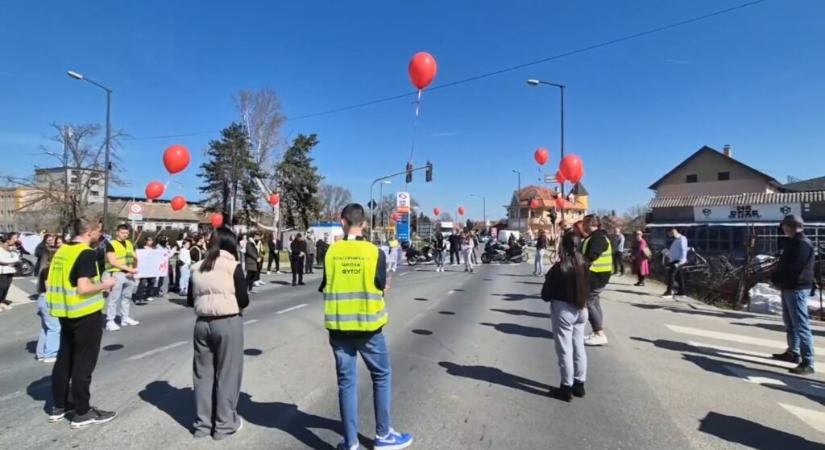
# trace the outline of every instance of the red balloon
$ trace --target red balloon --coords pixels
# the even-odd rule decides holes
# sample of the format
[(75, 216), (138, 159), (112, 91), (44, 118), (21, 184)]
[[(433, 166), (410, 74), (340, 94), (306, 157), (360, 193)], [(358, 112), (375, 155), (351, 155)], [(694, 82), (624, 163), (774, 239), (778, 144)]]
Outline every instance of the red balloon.
[(419, 52), (414, 55), (409, 64), (408, 68), (408, 72), (411, 82), (417, 89), (421, 90), (427, 87), (432, 81), (436, 75), (437, 71), (437, 64), (435, 58), (430, 54), (426, 52)]
[(534, 154), (534, 158), (537, 163), (542, 166), (546, 164), (547, 163), (549, 159), (549, 155), (548, 151), (544, 148), (541, 148), (541, 147), (536, 150)]
[(398, 222), (400, 219), (400, 215), (396, 213), (393, 213), (391, 217), (392, 220), (396, 222)]
[(224, 223), (224, 219), (222, 214), (218, 213), (213, 213), (210, 218), (212, 226), (217, 229), (221, 227)]
[(157, 181), (153, 181), (148, 183), (145, 189), (145, 194), (148, 199), (155, 199), (160, 198), (163, 194), (165, 190), (165, 185)]
[(441, 215), (441, 209), (437, 207), (433, 209), (433, 212), (436, 217)]
[(464, 207), (459, 207), (458, 210), (458, 214), (462, 216), (464, 215), (465, 211)]
[(181, 145), (176, 144), (169, 147), (164, 151), (163, 162), (166, 169), (170, 174), (175, 174), (184, 170), (189, 164), (191, 160), (190, 154), (187, 148)]
[(560, 171), (566, 180), (567, 180), (574, 184), (579, 182), (584, 177), (584, 170), (583, 163), (580, 157), (574, 154), (570, 154), (563, 158), (560, 164)]
[(174, 211), (178, 211), (181, 210), (186, 207), (186, 201), (184, 197), (182, 196), (175, 196), (171, 201), (171, 206)]
[(539, 200), (537, 198), (533, 198), (530, 203), (530, 207), (531, 209), (535, 209), (539, 208), (540, 204)]
[(565, 206), (565, 202), (564, 198), (560, 197), (558, 197), (557, 199), (556, 197), (555, 204), (556, 208), (560, 210), (564, 208)]
[(555, 177), (556, 180), (559, 184), (563, 184), (567, 181), (566, 180), (564, 176), (561, 172), (560, 169), (558, 172), (557, 170)]
[(269, 197), (269, 201), (270, 203), (273, 207), (278, 205), (280, 201), (280, 195), (276, 193), (272, 193)]

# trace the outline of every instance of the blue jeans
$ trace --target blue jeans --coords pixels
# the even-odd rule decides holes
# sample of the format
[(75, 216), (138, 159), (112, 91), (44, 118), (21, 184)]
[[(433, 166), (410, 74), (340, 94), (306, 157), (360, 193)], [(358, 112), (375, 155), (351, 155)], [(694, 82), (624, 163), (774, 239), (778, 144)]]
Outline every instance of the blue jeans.
[(40, 359), (56, 357), (60, 346), (60, 335), (61, 327), (59, 319), (50, 315), (48, 309), (45, 294), (40, 294), (37, 300), (38, 310), (37, 314), (41, 317), (41, 328), (39, 337), (36, 348), (36, 358)]
[(790, 290), (784, 289), (781, 291), (782, 301), (782, 313), (783, 321), (786, 327), (788, 349), (793, 353), (801, 356), (803, 362), (813, 366), (814, 364), (814, 349), (808, 309), (807, 304), (807, 300), (810, 289), (800, 290)]
[(378, 333), (367, 339), (330, 337), (330, 341), (334, 354), (336, 366), (339, 390), (339, 406), (345, 434), (345, 443), (348, 448), (358, 443), (358, 414), (357, 355), (360, 354), (370, 372), (373, 383), (373, 395), (377, 436), (386, 436), (390, 430), (391, 378), (391, 364), (385, 338), (382, 333)]

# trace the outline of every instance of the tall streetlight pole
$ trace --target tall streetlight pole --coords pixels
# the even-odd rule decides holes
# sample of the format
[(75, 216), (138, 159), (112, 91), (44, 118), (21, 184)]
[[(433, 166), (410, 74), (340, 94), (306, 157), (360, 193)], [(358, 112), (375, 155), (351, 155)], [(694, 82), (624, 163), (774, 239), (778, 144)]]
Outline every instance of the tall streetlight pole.
[[(106, 131), (105, 144), (104, 167), (104, 187), (103, 210), (103, 223), (105, 232), (105, 222), (108, 216), (108, 194), (110, 163), (111, 133), (111, 123), (110, 119), (111, 105), (111, 98), (112, 90), (105, 86), (88, 78), (77, 72), (70, 70), (66, 73), (71, 77), (77, 80), (86, 81), (102, 89), (106, 92)], [(68, 183), (68, 168), (65, 167), (67, 179), (66, 183)], [(82, 172), (79, 177), (83, 176)]]
[(486, 207), (486, 197), (484, 196), (479, 195), (475, 194), (470, 194), (470, 197), (482, 198), (483, 208), (483, 215), (484, 229), (486, 230), (487, 226)]
[[(561, 159), (563, 159), (565, 155), (565, 129), (564, 110), (565, 112), (564, 103), (564, 96), (566, 85), (546, 81), (534, 79), (527, 80), (528, 85), (535, 86), (546, 85), (559, 88), (560, 92), (560, 149)], [(565, 196), (563, 182), (560, 186), (560, 194), (563, 199)], [(564, 220), (564, 211), (562, 208), (561, 215), (561, 219)]]
[(516, 195), (517, 206), (518, 210), (518, 231), (521, 232), (521, 206), (520, 201), (521, 179), (521, 172), (517, 170), (513, 169), (512, 172), (518, 174), (518, 187)]

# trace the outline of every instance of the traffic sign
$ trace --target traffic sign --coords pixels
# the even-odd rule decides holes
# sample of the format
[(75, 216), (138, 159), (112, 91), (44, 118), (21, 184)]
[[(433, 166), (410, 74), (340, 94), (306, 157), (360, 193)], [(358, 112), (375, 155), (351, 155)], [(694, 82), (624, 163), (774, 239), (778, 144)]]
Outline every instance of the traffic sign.
[(134, 202), (129, 205), (129, 212), (127, 218), (131, 221), (142, 221), (143, 217), (142, 212), (143, 212), (143, 208), (141, 204)]

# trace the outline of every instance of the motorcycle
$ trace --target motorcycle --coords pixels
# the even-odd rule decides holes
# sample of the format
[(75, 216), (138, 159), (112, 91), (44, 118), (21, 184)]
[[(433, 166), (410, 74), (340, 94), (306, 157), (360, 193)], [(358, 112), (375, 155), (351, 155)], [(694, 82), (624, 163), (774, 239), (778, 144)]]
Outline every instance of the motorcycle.
[(417, 265), (420, 262), (429, 262), (433, 260), (432, 252), (430, 247), (428, 246), (423, 247), (420, 251), (411, 246), (406, 250), (406, 256), (408, 265), (413, 266)]
[(481, 256), (482, 263), (488, 264), (493, 262), (521, 263), (528, 260), (526, 249), (523, 247), (516, 245), (508, 247), (497, 243), (485, 247), (485, 251)]

